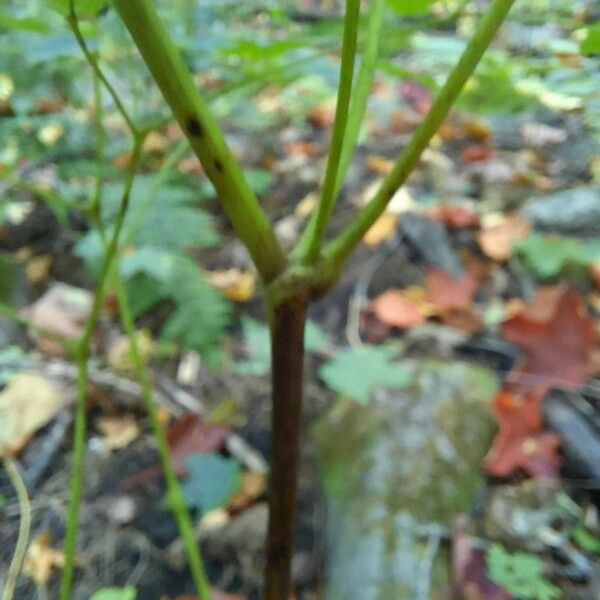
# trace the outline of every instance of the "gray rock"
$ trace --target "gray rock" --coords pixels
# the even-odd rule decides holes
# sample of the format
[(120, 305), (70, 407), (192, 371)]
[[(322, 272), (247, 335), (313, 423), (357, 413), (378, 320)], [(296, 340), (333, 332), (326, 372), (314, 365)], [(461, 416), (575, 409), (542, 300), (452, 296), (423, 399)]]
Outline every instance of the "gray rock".
[(521, 210), (521, 215), (532, 221), (537, 229), (564, 234), (592, 236), (600, 234), (600, 187), (589, 186), (565, 190), (544, 196), (531, 198)]
[(435, 560), (441, 527), (449, 525), (455, 513), (471, 509), (482, 482), (480, 463), (488, 448), (495, 427), (489, 402), (497, 387), (496, 378), (486, 369), (458, 362), (418, 361), (411, 364), (413, 382), (409, 388), (380, 395), (370, 407), (342, 401), (315, 426), (314, 435), (328, 510), (327, 536), (328, 576), (327, 600), (429, 599), (435, 580), (441, 585), (447, 583), (448, 573), (439, 557)]

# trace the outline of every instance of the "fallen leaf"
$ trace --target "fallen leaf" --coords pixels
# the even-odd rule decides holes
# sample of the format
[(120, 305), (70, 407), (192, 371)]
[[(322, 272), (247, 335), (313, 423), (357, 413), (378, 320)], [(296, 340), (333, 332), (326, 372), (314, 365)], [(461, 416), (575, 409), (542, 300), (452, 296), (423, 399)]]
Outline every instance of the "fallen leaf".
[[(107, 357), (108, 364), (114, 369), (120, 371), (131, 371), (135, 369), (135, 364), (132, 353), (131, 343), (128, 336), (122, 335), (109, 347)], [(149, 330), (144, 329), (135, 332), (135, 337), (140, 354), (144, 360), (148, 360), (152, 355), (155, 349), (155, 344)]]
[(367, 231), (363, 237), (363, 241), (369, 248), (375, 248), (383, 242), (391, 238), (396, 234), (398, 219), (398, 215), (388, 212), (384, 212)]
[(50, 532), (44, 532), (35, 538), (29, 546), (23, 566), (23, 572), (39, 585), (46, 585), (49, 581), (54, 569), (65, 567), (65, 556), (63, 550), (58, 550), (52, 547), (52, 536)]
[[(92, 296), (89, 291), (60, 283), (55, 283), (34, 303), (22, 310), (22, 315), (36, 326), (67, 340), (76, 340), (82, 335), (86, 321), (89, 317), (92, 305)], [(40, 350), (48, 354), (63, 354), (62, 347), (56, 342), (34, 333)]]
[(186, 473), (185, 462), (188, 455), (213, 452), (223, 447), (229, 430), (220, 426), (207, 424), (202, 416), (196, 413), (187, 413), (176, 421), (170, 428), (167, 434), (167, 438), (170, 448), (174, 468), (180, 476)]
[(460, 153), (462, 160), (467, 163), (474, 163), (485, 162), (495, 157), (496, 154), (494, 149), (484, 144), (470, 144), (463, 148)]
[(394, 160), (379, 156), (372, 156), (367, 156), (366, 163), (368, 168), (377, 173), (383, 175), (389, 174), (394, 166)]
[(507, 216), (502, 222), (482, 228), (477, 235), (477, 240), (482, 251), (485, 255), (493, 260), (500, 262), (504, 262), (511, 257), (515, 243), (524, 239), (528, 236), (531, 230), (531, 224), (516, 214), (512, 214)]
[(406, 298), (400, 289), (390, 289), (385, 292), (371, 301), (369, 307), (370, 309), (380, 321), (389, 326), (401, 329), (405, 329), (424, 324), (426, 319), (418, 304)]
[(600, 262), (598, 262), (590, 266), (590, 274), (593, 281), (597, 288), (600, 290)]
[(328, 101), (317, 106), (312, 109), (309, 114), (309, 121), (314, 127), (322, 129), (327, 129), (332, 127), (334, 122), (336, 109), (335, 106), (335, 101), (332, 102)]
[(229, 502), (229, 509), (239, 511), (255, 501), (262, 495), (266, 488), (267, 484), (266, 478), (264, 474), (251, 471), (247, 471), (242, 474), (242, 480), (240, 489), (234, 495)]
[(248, 271), (242, 271), (239, 269), (233, 268), (228, 270), (216, 271), (207, 273), (207, 280), (228, 299), (235, 302), (245, 302), (252, 298), (254, 294), (256, 285), (256, 276), (254, 272)]
[(41, 255), (30, 258), (27, 262), (25, 269), (26, 277), (32, 284), (37, 286), (46, 283), (50, 274), (50, 269), (54, 260), (53, 255)]
[(18, 452), (26, 443), (31, 435), (40, 428), (49, 423), (62, 406), (63, 402), (57, 389), (50, 381), (40, 375), (21, 373), (12, 378), (0, 394), (0, 456), (9, 456)]
[(444, 203), (429, 210), (425, 213), (427, 217), (442, 223), (451, 229), (456, 230), (467, 228), (478, 227), (480, 223), (480, 216), (474, 211), (466, 206), (447, 204)]
[(124, 448), (128, 446), (139, 437), (141, 432), (137, 422), (132, 416), (121, 416), (119, 417), (101, 417), (96, 420), (96, 425), (98, 429), (104, 436), (104, 443), (108, 449), (115, 450)]
[(587, 313), (583, 300), (574, 288), (557, 288), (561, 291), (550, 292), (546, 289), (543, 293), (550, 306), (543, 307), (538, 299), (532, 303), (534, 311), (528, 306), (502, 324), (500, 330), (505, 339), (523, 349), (527, 356), (523, 364), (511, 377), (512, 382), (528, 384), (539, 382), (544, 386), (577, 387), (583, 384), (588, 377), (592, 352), (598, 338), (594, 321)]
[(290, 156), (312, 157), (319, 153), (319, 146), (316, 142), (300, 141), (290, 142), (285, 145), (285, 149), (286, 153)]
[(473, 119), (471, 120), (467, 120), (462, 123), (462, 130), (467, 136), (479, 142), (487, 142), (491, 139), (492, 131), (488, 122), (477, 119)]
[(470, 308), (473, 302), (474, 296), (478, 288), (481, 272), (481, 268), (476, 262), (472, 261), (467, 267), (465, 275), (460, 278), (455, 278), (444, 270), (435, 268), (428, 268), (426, 276), (429, 302), (443, 310), (452, 309), (458, 310)]
[(485, 460), (486, 472), (494, 476), (505, 477), (520, 469), (534, 477), (556, 477), (561, 463), (558, 451), (560, 446), (560, 437), (553, 433), (543, 432), (540, 406), (546, 394), (546, 389), (540, 388), (523, 393), (504, 391), (497, 394), (493, 401), (493, 411), (499, 426), (499, 431)]
[(295, 216), (303, 219), (309, 217), (314, 211), (319, 201), (319, 197), (317, 193), (313, 191), (308, 193), (297, 205), (294, 211)]

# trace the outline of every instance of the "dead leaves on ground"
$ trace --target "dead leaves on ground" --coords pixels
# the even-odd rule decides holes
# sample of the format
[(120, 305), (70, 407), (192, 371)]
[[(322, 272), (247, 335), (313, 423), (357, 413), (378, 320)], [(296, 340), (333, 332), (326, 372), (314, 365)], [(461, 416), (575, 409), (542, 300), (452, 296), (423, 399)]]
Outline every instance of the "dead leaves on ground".
[(49, 581), (54, 571), (63, 567), (65, 563), (65, 556), (63, 551), (53, 547), (53, 541), (51, 533), (46, 531), (35, 538), (31, 543), (28, 549), (23, 566), (23, 572), (38, 585), (46, 585)]

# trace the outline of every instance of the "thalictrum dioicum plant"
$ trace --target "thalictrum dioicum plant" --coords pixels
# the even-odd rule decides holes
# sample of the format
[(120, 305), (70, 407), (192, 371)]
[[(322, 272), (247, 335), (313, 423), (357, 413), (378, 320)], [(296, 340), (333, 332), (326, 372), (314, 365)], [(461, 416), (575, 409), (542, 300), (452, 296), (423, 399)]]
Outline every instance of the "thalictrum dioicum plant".
[[(346, 0), (337, 104), (329, 155), (318, 206), (294, 250), (286, 254), (279, 243), (273, 228), (227, 144), (219, 126), (155, 8), (153, 0), (111, 0), (149, 70), (212, 184), (219, 200), (238, 237), (246, 245), (262, 281), (270, 326), (272, 357), (272, 449), (269, 494), (269, 520), (264, 600), (290, 600), (290, 568), (293, 547), (301, 416), (305, 325), (309, 304), (327, 293), (338, 279), (351, 252), (388, 205), (398, 188), (402, 186), (443, 121), (509, 12), (515, 0), (492, 0), (461, 56), (414, 135), (371, 200), (342, 232), (326, 242), (326, 230), (356, 145), (374, 75), (386, 0), (370, 0), (367, 34), (359, 75), (354, 76), (361, 1)], [(85, 372), (90, 339), (107, 283), (112, 280), (117, 290), (124, 325), (131, 338), (139, 376), (144, 384), (144, 395), (150, 414), (155, 416), (151, 385), (141, 355), (136, 349), (133, 322), (115, 264), (118, 260), (118, 226), (110, 239), (105, 239), (105, 259), (95, 305), (96, 310), (76, 355), (80, 369), (80, 400), (78, 406), (73, 484), (61, 600), (70, 599), (83, 467), (84, 399), (87, 382)], [(164, 434), (157, 419), (153, 419), (173, 507), (182, 533), (198, 595), (203, 600), (210, 598), (210, 589), (177, 482), (171, 469)], [(146, 133), (135, 126), (80, 36), (72, 0), (68, 20), (98, 80), (105, 86), (132, 133), (136, 158)], [(127, 209), (128, 193), (138, 160), (132, 160), (119, 218), (123, 219)], [(79, 0), (76, 8), (97, 4), (97, 0)], [(98, 207), (91, 204), (97, 216)]]

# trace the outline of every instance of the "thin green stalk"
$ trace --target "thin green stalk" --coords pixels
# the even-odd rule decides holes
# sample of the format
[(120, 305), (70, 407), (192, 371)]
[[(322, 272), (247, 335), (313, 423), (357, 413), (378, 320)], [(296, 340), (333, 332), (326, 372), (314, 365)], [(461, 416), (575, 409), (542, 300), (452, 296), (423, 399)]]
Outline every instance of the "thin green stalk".
[(102, 83), (110, 95), (118, 111), (134, 135), (139, 131), (129, 115), (115, 90), (100, 68), (97, 61), (87, 45), (80, 29), (78, 19), (75, 10), (75, 4), (74, 0), (70, 0), (69, 14), (67, 16), (67, 21), (75, 37), (78, 44), (91, 68), (93, 69), (94, 74)]
[(101, 80), (97, 75), (95, 70), (93, 70), (93, 86), (94, 92), (95, 114), (96, 156), (97, 160), (96, 171), (96, 183), (89, 211), (93, 219), (99, 224), (101, 219), (100, 211), (101, 209), (101, 199), (103, 183), (104, 160), (103, 160), (106, 141), (106, 136), (102, 121), (103, 115)]
[(8, 573), (2, 597), (2, 600), (12, 600), (20, 572), (25, 558), (31, 527), (31, 507), (28, 496), (26, 487), (20, 473), (19, 468), (15, 461), (10, 458), (4, 458), (2, 462), (4, 469), (8, 476), (17, 494), (21, 516), (20, 521), (18, 539)]
[[(337, 198), (345, 178), (358, 141), (361, 127), (372, 86), (376, 68), (380, 37), (386, 5), (386, 0), (373, 0), (370, 10), (365, 49), (362, 54), (361, 66), (353, 92), (346, 127), (346, 132), (340, 156), (334, 192), (334, 197)], [(304, 231), (293, 252), (294, 257), (302, 257), (306, 255), (315, 230), (317, 214), (313, 212), (313, 216)]]
[(115, 272), (114, 282), (118, 300), (122, 324), (130, 344), (132, 358), (142, 390), (142, 395), (146, 410), (149, 416), (164, 473), (169, 499), (169, 504), (177, 522), (198, 596), (202, 600), (211, 600), (210, 584), (204, 568), (202, 558), (196, 542), (191, 518), (185, 503), (181, 488), (174, 470), (167, 438), (159, 417), (157, 406), (149, 373), (143, 357), (140, 351), (136, 336), (135, 326), (125, 288), (117, 268)]
[(316, 286), (325, 289), (330, 286), (337, 278), (345, 261), (364, 235), (382, 213), (399, 187), (405, 182), (408, 176), (417, 165), (423, 152), (436, 132), (447, 116), (451, 108), (502, 24), (515, 0), (493, 0), (490, 6), (480, 22), (473, 36), (420, 126), (416, 131), (407, 147), (397, 160), (392, 170), (373, 199), (360, 212), (348, 227), (323, 249), (320, 279)]
[(352, 86), (356, 51), (358, 27), (360, 11), (360, 0), (347, 0), (346, 6), (341, 65), (336, 111), (332, 135), (332, 140), (320, 199), (315, 217), (309, 224), (306, 241), (306, 251), (299, 257), (303, 263), (309, 265), (314, 263), (318, 256), (330, 216), (335, 204), (336, 196), (338, 175), (346, 131)]
[(286, 258), (267, 217), (250, 187), (238, 163), (229, 148), (218, 124), (212, 115), (207, 104), (196, 88), (190, 73), (163, 23), (157, 13), (152, 0), (113, 0), (113, 4), (125, 24), (171, 110), (188, 138), (193, 151), (199, 159), (207, 176), (213, 183), (220, 201), (236, 232), (249, 251), (263, 280), (268, 283), (278, 276), (285, 268)]
[(140, 159), (144, 135), (135, 136), (131, 162), (127, 175), (116, 224), (105, 253), (94, 297), (91, 313), (77, 348), (76, 359), (78, 370), (78, 377), (71, 486), (70, 501), (65, 542), (65, 565), (61, 581), (60, 600), (69, 600), (71, 596), (75, 554), (81, 502), (83, 494), (84, 473), (86, 449), (85, 444), (86, 428), (86, 404), (88, 377), (87, 363), (90, 351), (91, 340), (99, 319), (108, 286), (108, 278), (119, 244), (119, 238), (127, 212), (131, 190)]

